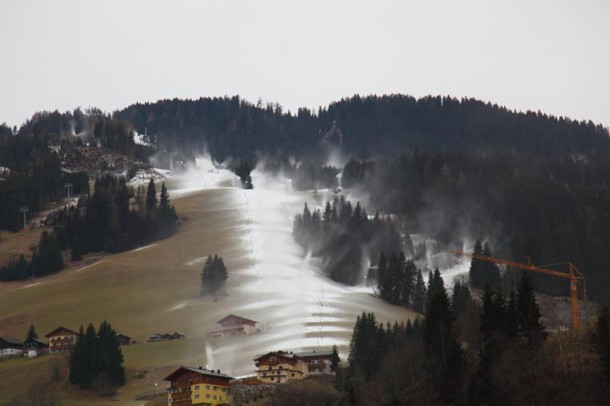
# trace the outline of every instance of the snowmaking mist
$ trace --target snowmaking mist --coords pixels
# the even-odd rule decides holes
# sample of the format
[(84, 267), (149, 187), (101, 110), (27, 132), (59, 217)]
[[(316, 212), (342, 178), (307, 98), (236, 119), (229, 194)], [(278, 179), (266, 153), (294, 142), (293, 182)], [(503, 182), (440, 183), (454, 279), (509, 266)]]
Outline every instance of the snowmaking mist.
[[(257, 321), (260, 332), (248, 336), (213, 338), (207, 337), (200, 351), (210, 366), (239, 376), (254, 372), (253, 357), (274, 350), (297, 351), (319, 348), (328, 349), (337, 344), (345, 357), (356, 317), (364, 311), (373, 311), (380, 321), (404, 321), (415, 314), (407, 309), (390, 305), (372, 296), (372, 287), (359, 286), (349, 287), (332, 281), (321, 274), (319, 262), (305, 253), (293, 239), (292, 230), (294, 216), (302, 211), (306, 201), (312, 208), (319, 207), (325, 202), (311, 191), (296, 192), (292, 188), (290, 180), (281, 176), (268, 174), (256, 169), (251, 173), (254, 189), (242, 189), (240, 181), (233, 173), (220, 167), (207, 157), (197, 159), (197, 165), (184, 173), (176, 181), (170, 196), (187, 196), (194, 193), (214, 193), (214, 199), (221, 199), (222, 205), (233, 208), (235, 215), (231, 218), (217, 221), (216, 232), (226, 229), (237, 235), (235, 240), (217, 253), (224, 258), (229, 274), (219, 301), (209, 297), (198, 299), (213, 306), (214, 310), (204, 321), (207, 332), (216, 329), (215, 322), (226, 315), (233, 314)], [(202, 252), (198, 255), (184, 259), (185, 265), (202, 264), (209, 252)], [(207, 214), (205, 204), (200, 209)]]

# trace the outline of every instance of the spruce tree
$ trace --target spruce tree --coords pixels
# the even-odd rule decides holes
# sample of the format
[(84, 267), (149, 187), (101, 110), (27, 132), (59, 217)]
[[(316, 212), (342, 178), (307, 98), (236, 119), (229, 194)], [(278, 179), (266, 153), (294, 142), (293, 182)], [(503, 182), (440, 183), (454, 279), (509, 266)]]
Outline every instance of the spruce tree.
[(98, 357), (97, 360), (97, 374), (106, 374), (110, 379), (110, 385), (121, 385), (125, 383), (125, 373), (123, 365), (123, 356), (120, 344), (116, 337), (116, 333), (108, 322), (103, 321), (100, 326), (98, 331), (97, 346)]
[(421, 270), (418, 270), (414, 289), (413, 298), (413, 306), (414, 310), (420, 313), (424, 313), (426, 303), (427, 291), (426, 287)]
[[(481, 276), (484, 283), (489, 283), (491, 287), (495, 289), (499, 289), (501, 285), (501, 277), (500, 272), (498, 267), (495, 263), (491, 262), (486, 262), (483, 264), (484, 272)], [(485, 242), (483, 248), (482, 254), (488, 257), (492, 257), (491, 251), (487, 242)]]
[(202, 290), (202, 294), (210, 294), (217, 291), (228, 277), (227, 269), (222, 258), (216, 254), (212, 257), (210, 255), (207, 259), (201, 274)]
[(149, 183), (148, 185), (146, 197), (146, 209), (149, 211), (154, 211), (157, 207), (157, 200), (155, 183), (153, 178), (151, 178)]
[(363, 380), (368, 381), (376, 371), (381, 360), (383, 345), (383, 326), (378, 326), (374, 314), (364, 312), (357, 317), (350, 343), (349, 364), (351, 377), (356, 382)]
[(610, 314), (607, 307), (604, 307), (598, 316), (595, 329), (592, 336), (592, 345), (594, 350), (597, 355), (603, 371), (606, 375), (610, 376)]
[(98, 369), (97, 335), (94, 326), (90, 323), (85, 331), (82, 347), (81, 352), (82, 350), (82, 368), (81, 377), (79, 381), (79, 385), (81, 389), (89, 389), (97, 375)]
[(540, 310), (535, 297), (532, 284), (524, 271), (518, 285), (516, 307), (519, 318), (519, 333), (530, 348), (538, 345), (546, 339), (547, 334), (540, 320), (541, 316)]
[(391, 289), (389, 285), (389, 279), (387, 262), (385, 256), (384, 252), (381, 252), (378, 263), (377, 282), (378, 289), (380, 298), (386, 301), (389, 301), (390, 293)]
[(468, 304), (470, 300), (470, 292), (467, 286), (463, 284), (457, 278), (454, 281), (452, 292), (452, 303), (454, 312), (456, 317), (461, 316), (466, 310)]
[(417, 274), (417, 269), (414, 262), (411, 260), (404, 260), (404, 255), (401, 251), (401, 257), (403, 265), (403, 276), (401, 282), (401, 304), (405, 306), (411, 306), (413, 302), (414, 287), (415, 285)]
[(400, 305), (400, 288), (402, 272), (402, 267), (398, 256), (394, 252), (390, 256), (388, 263), (388, 279), (387, 284), (388, 292), (386, 300), (390, 303), (396, 305)]
[(444, 284), (438, 268), (434, 270), (434, 274), (431, 270), (429, 276), (428, 286), (426, 300), (426, 310), (429, 305), (432, 299), (436, 294), (436, 293), (442, 289), (444, 290)]
[(447, 404), (455, 402), (459, 399), (462, 388), (463, 371), (465, 367), (464, 352), (459, 343), (453, 328), (454, 316), (450, 301), (438, 270), (434, 273), (439, 275), (439, 280), (433, 282), (434, 293), (426, 309), (426, 316), (424, 320), (422, 335), (431, 380), (437, 388), (432, 392), (438, 395), (443, 403)]
[[(471, 262), (469, 273), (469, 277), (470, 283), (472, 287), (480, 289), (484, 287), (485, 285), (484, 281), (485, 263), (477, 258), (473, 258)], [(483, 248), (481, 242), (477, 239), (475, 243), (474, 250), (474, 255), (483, 255)]]
[(85, 369), (84, 365), (87, 361), (86, 362), (84, 351), (83, 352), (84, 343), (83, 343), (85, 334), (84, 333), (83, 327), (81, 324), (77, 338), (77, 339), (70, 352), (69, 367), (69, 380), (71, 384), (75, 385), (79, 384), (83, 378), (84, 369)]
[(333, 345), (332, 349), (331, 362), (331, 371), (335, 372), (336, 373), (338, 371), (339, 367), (340, 359), (337, 346)]
[(37, 333), (34, 327), (34, 325), (31, 325), (28, 331), (26, 338), (24, 342), (27, 343), (39, 338)]

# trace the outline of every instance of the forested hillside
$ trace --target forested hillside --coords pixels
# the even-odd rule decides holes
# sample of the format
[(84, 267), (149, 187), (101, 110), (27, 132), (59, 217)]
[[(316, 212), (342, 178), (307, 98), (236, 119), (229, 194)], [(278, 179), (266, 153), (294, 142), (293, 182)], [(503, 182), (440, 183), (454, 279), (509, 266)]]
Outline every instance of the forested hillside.
[(320, 152), (319, 147), (325, 144), (339, 146), (349, 155), (360, 158), (399, 152), (406, 149), (421, 148), (451, 151), (472, 151), (499, 150), (533, 154), (540, 157), (558, 157), (579, 154), (602, 153), (610, 151), (608, 132), (601, 126), (533, 112), (517, 113), (498, 106), (471, 99), (460, 100), (448, 97), (427, 97), (419, 99), (402, 95), (360, 97), (356, 96), (333, 103), (316, 111), (301, 109), (293, 113), (287, 113), (277, 104), (252, 104), (237, 97), (190, 100), (164, 100), (154, 103), (136, 104), (114, 113), (114, 118), (128, 121), (141, 133), (146, 132), (157, 140), (161, 149), (186, 151), (207, 148), (219, 161), (229, 156), (242, 158), (260, 153), (267, 155), (280, 151), (301, 156), (313, 151)]
[[(65, 194), (64, 183), (73, 183), (73, 194), (88, 190), (88, 178), (86, 173), (69, 173), (73, 171), (61, 171), (62, 167), (70, 167), (71, 152), (77, 147), (87, 144), (98, 145), (102, 148), (113, 151), (134, 159), (146, 160), (152, 153), (152, 149), (134, 142), (133, 131), (129, 123), (114, 119), (96, 109), (91, 109), (86, 112), (77, 109), (72, 112), (38, 112), (19, 129), (0, 126), (0, 167), (8, 168), (8, 171), (0, 172), (0, 228), (17, 229), (22, 223), (19, 208), (25, 206), (29, 208), (30, 214), (38, 212), (45, 204), (62, 198)], [(77, 155), (77, 160), (82, 160), (83, 156)]]
[[(44, 148), (47, 144), (60, 142), (64, 134), (88, 136), (103, 146), (134, 156), (145, 156), (151, 151), (133, 143), (133, 130), (146, 135), (159, 152), (180, 153), (192, 157), (207, 149), (218, 161), (233, 157), (232, 167), (250, 188), (249, 171), (260, 161), (265, 161), (266, 168), (290, 176), (297, 189), (336, 187), (340, 168), (329, 165), (328, 157), (335, 151), (352, 160), (343, 168), (342, 185), (361, 197), (369, 212), (379, 211), (399, 215), (409, 230), (457, 247), (477, 239), (487, 243), (497, 255), (523, 261), (528, 257), (536, 264), (572, 261), (587, 275), (591, 294), (598, 298), (609, 298), (610, 274), (607, 270), (610, 235), (610, 138), (607, 129), (593, 123), (549, 116), (539, 112), (517, 112), (482, 101), (435, 96), (418, 99), (403, 95), (355, 97), (338, 101), (315, 111), (300, 109), (296, 112), (286, 112), (277, 104), (250, 103), (237, 97), (162, 100), (155, 103), (134, 104), (109, 116), (97, 110), (68, 113), (38, 113), (19, 130), (2, 127), (0, 131), (0, 164), (14, 171), (0, 186), (2, 213), (11, 213), (11, 218), (1, 220), (5, 226), (17, 227), (16, 207), (26, 204), (35, 207), (60, 194), (63, 181), (58, 178), (58, 161)], [(565, 293), (566, 284), (533, 276), (535, 285), (551, 293)], [(395, 250), (378, 248), (388, 255)]]

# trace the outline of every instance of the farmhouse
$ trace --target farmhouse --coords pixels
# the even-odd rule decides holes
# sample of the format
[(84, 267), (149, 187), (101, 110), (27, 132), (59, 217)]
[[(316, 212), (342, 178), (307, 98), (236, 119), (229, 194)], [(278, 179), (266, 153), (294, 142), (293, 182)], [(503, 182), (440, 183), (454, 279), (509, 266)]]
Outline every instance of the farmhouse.
[(291, 352), (277, 351), (258, 356), (254, 359), (257, 370), (257, 378), (266, 384), (283, 383), (304, 378), (308, 373), (307, 361)]
[(49, 350), (49, 345), (46, 343), (37, 339), (31, 339), (24, 343), (24, 352), (27, 357), (31, 358), (41, 354), (46, 354)]
[(320, 351), (315, 350), (308, 352), (301, 352), (295, 353), (295, 355), (305, 360), (307, 364), (307, 376), (334, 375), (334, 373), (331, 368), (332, 364), (333, 352), (332, 350)]
[(163, 379), (170, 382), (170, 388), (168, 388), (168, 405), (172, 406), (193, 405), (228, 405), (228, 395), (229, 383), (233, 378), (218, 371), (201, 368), (181, 367)]
[(0, 358), (3, 357), (13, 356), (20, 355), (23, 351), (23, 342), (18, 340), (6, 337), (0, 337)]
[(127, 345), (135, 343), (135, 340), (134, 340), (130, 337), (120, 333), (116, 333), (116, 335), (115, 336), (120, 345)]
[(216, 330), (211, 333), (212, 337), (221, 337), (231, 335), (248, 335), (259, 331), (255, 326), (259, 322), (238, 316), (232, 315), (230, 315), (217, 322), (222, 327), (218, 330)]
[(78, 338), (78, 333), (64, 327), (60, 326), (54, 330), (44, 336), (49, 339), (49, 352), (69, 351), (76, 342), (77, 336)]

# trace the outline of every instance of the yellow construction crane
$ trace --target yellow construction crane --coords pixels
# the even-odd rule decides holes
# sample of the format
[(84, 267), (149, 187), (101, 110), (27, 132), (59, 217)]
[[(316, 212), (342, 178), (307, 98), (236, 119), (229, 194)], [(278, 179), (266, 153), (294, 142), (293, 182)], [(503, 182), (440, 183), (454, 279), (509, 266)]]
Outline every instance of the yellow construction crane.
[[(468, 256), (474, 259), (504, 265), (508, 267), (536, 272), (558, 277), (569, 279), (570, 283), (571, 308), (572, 318), (572, 329), (578, 329), (580, 325), (580, 314), (578, 300), (578, 283), (582, 284), (583, 300), (587, 301), (586, 288), (586, 284), (584, 274), (571, 262), (560, 263), (541, 266), (535, 266), (531, 264), (524, 264), (509, 260), (503, 259), (477, 254), (451, 250), (451, 252), (459, 256)], [(567, 265), (568, 271), (564, 272), (548, 268)]]

